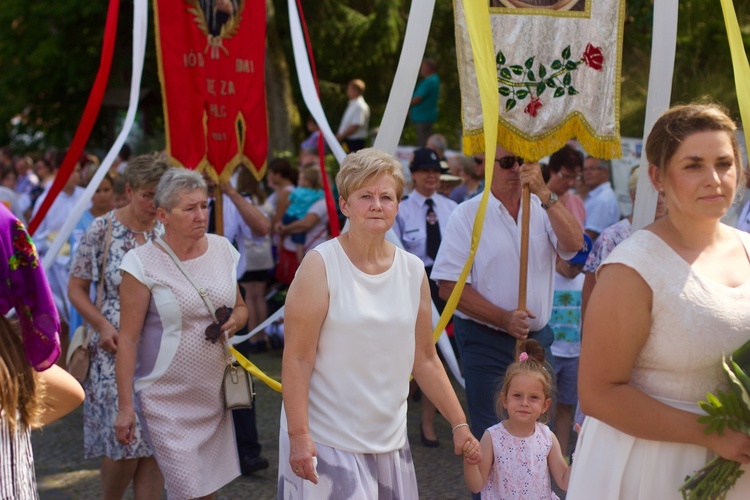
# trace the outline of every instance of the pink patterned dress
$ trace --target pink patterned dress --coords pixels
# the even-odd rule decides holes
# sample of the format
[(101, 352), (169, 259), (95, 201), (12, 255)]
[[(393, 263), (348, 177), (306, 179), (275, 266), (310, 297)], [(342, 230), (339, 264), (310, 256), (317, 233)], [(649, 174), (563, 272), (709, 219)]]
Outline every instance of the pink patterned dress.
[[(182, 273), (170, 256), (153, 243), (149, 243), (128, 253), (122, 261), (121, 270), (130, 274), (146, 286), (151, 291), (151, 300), (139, 343), (134, 383), (134, 405), (143, 430), (165, 479), (169, 499), (197, 498), (213, 493), (240, 475), (231, 411), (225, 411), (221, 389), (227, 358), (223, 342), (212, 343), (205, 338), (205, 328), (214, 321), (207, 307), (198, 292)], [(195, 281), (205, 288), (215, 307), (234, 306), (237, 292), (236, 271), (239, 254), (225, 237), (208, 234), (208, 250), (199, 257), (182, 262)]]
[(492, 442), (494, 457), (494, 462), (490, 470), (488, 480), (481, 492), (482, 500), (520, 500), (524, 499), (545, 500), (560, 500), (552, 491), (547, 459), (552, 446), (552, 433), (546, 425), (537, 423), (535, 433), (531, 436), (523, 438), (512, 436), (501, 422), (488, 429)]

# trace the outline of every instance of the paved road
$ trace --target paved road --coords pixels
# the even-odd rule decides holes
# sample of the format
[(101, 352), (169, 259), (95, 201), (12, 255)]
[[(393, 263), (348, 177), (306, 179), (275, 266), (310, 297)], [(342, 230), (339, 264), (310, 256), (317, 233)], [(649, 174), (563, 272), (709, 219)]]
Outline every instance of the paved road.
[[(75, 412), (35, 433), (33, 439), (37, 479), (40, 496), (43, 500), (94, 499), (101, 497), (101, 492), (97, 460), (84, 460), (82, 448), (82, 412), (80, 408)], [(461, 459), (452, 453), (450, 425), (438, 416), (435, 426), (442, 444), (439, 448), (430, 449), (420, 443), (419, 428), (419, 404), (410, 404), (408, 415), (408, 432), (412, 448), (421, 499), (466, 499), (471, 498), (463, 481)], [(278, 425), (281, 396), (260, 382), (257, 387), (258, 427), (264, 455), (272, 464), (268, 470), (259, 472), (250, 477), (240, 477), (220, 490), (216, 499), (275, 499), (277, 490), (276, 484), (278, 465)], [(253, 361), (275, 379), (280, 379), (281, 350), (254, 355)], [(463, 390), (458, 390), (459, 395), (464, 405)], [(132, 499), (132, 491), (128, 491), (126, 498)]]

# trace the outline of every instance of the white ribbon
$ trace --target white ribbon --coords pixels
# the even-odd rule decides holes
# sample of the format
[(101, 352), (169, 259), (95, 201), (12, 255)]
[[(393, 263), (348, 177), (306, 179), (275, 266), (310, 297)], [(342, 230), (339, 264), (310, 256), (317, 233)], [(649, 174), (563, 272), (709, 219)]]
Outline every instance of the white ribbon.
[(424, 53), (433, 15), (435, 0), (414, 0), (411, 4), (407, 27), (400, 57), (394, 80), (384, 114), (373, 147), (391, 154), (395, 154), (404, 126)]
[(324, 112), (315, 85), (311, 70), (297, 8), (296, 0), (288, 0), (290, 29), (296, 68), (303, 99), (313, 118), (319, 127), (326, 141), (338, 162), (342, 161), (346, 154), (332, 131)]
[(134, 9), (133, 42), (130, 100), (123, 128), (91, 180), (49, 249), (42, 260), (44, 269), (48, 270), (80, 219), (85, 210), (89, 207), (91, 199), (123, 146), (132, 128), (139, 102), (140, 88), (145, 55), (148, 26), (148, 9), (146, 0), (134, 0)]
[(653, 36), (649, 80), (644, 128), (643, 146), (640, 161), (639, 174), (632, 226), (634, 231), (640, 229), (653, 222), (654, 218), (658, 195), (650, 180), (648, 173), (648, 162), (645, 151), (646, 141), (655, 122), (661, 114), (669, 108), (671, 96), (671, 83), (673, 79), (678, 13), (678, 0), (659, 0), (654, 3)]

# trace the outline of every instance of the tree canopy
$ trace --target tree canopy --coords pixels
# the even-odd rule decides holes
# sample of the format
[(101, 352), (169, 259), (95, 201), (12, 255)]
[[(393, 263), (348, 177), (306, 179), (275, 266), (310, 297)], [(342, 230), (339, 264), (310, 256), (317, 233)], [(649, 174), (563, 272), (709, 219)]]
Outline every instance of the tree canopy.
[[(53, 2), (42, 0), (34, 2), (3, 2), (0, 17), (0, 146), (14, 140), (19, 149), (53, 145), (66, 148), (78, 123), (98, 67), (107, 4), (80, 0)], [(330, 123), (335, 128), (346, 104), (345, 85), (351, 78), (360, 78), (367, 83), (366, 98), (372, 109), (371, 126), (377, 126), (383, 114), (398, 61), (411, 3), (404, 0), (319, 0), (315, 2), (303, 2), (317, 68), (323, 105)], [(679, 5), (678, 51), (672, 88), (673, 102), (685, 102), (708, 95), (725, 104), (739, 119), (731, 60), (719, 1), (682, 0)], [(276, 15), (269, 17), (267, 83), (286, 88), (286, 93), (269, 93), (269, 99), (286, 101), (269, 105), (269, 121), (285, 124), (271, 132), (271, 150), (275, 154), (294, 147), (304, 134), (301, 117), (306, 116), (294, 69), (285, 0), (266, 0)], [(653, 11), (653, 0), (631, 0), (627, 2), (622, 77), (621, 133), (625, 136), (642, 136), (648, 77)], [(441, 82), (440, 117), (434, 128), (447, 136), (450, 146), (458, 148), (461, 129), (460, 100), (455, 49), (453, 3), (437, 0), (425, 56), (436, 59)], [(112, 97), (129, 86), (131, 57), (132, 1), (122, 1), (117, 46), (106, 102), (90, 141), (89, 149), (107, 149), (116, 134), (117, 115), (125, 106)], [(154, 147), (163, 138), (161, 108), (153, 35), (153, 16), (142, 87), (145, 91), (140, 107), (141, 122)], [(750, 43), (750, 0), (734, 0), (747, 48)], [(407, 124), (401, 141), (414, 143), (414, 132)], [(36, 131), (40, 142), (24, 145), (20, 139), (33, 138)], [(268, 68), (283, 66), (278, 72)]]

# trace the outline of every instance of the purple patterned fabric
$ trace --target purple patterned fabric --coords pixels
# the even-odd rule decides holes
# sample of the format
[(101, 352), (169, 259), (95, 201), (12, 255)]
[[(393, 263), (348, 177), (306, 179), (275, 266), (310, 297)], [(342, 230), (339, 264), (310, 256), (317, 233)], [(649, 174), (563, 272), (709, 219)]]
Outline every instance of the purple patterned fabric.
[(61, 351), (59, 335), (60, 329), (60, 321), (50, 288), (35, 247), (24, 226), (4, 205), (0, 204), (0, 314), (6, 314), (14, 307), (18, 316), (23, 338), (26, 357), (33, 368), (38, 371), (43, 371), (52, 366), (60, 356)]

